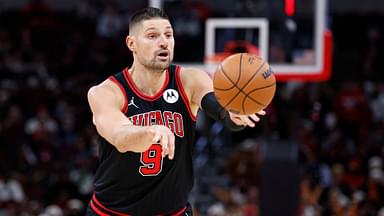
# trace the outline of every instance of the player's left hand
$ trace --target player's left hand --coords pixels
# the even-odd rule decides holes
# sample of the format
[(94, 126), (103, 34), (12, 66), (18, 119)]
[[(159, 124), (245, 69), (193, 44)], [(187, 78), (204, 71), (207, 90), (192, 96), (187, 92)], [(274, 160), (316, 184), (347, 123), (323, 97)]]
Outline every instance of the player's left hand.
[(254, 114), (248, 115), (240, 115), (229, 112), (230, 117), (231, 119), (236, 125), (243, 126), (255, 127), (255, 122), (259, 122), (260, 121), (260, 117), (258, 116), (263, 116), (267, 113), (263, 110), (260, 111)]

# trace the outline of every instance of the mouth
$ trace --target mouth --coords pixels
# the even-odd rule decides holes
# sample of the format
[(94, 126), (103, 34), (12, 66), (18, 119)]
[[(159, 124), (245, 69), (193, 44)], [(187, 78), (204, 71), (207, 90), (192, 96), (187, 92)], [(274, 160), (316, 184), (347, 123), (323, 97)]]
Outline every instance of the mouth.
[(164, 50), (162, 51), (161, 51), (157, 53), (157, 57), (161, 60), (168, 60), (169, 58), (169, 51), (165, 50)]

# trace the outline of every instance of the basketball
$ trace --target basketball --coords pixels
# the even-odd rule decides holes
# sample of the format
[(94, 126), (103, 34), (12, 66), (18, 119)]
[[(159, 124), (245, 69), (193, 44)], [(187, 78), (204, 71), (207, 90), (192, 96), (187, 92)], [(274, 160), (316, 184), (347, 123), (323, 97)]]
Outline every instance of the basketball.
[(272, 100), (276, 89), (276, 79), (268, 63), (261, 57), (253, 54), (245, 53), (236, 53), (224, 59), (219, 65), (213, 77), (214, 93), (220, 105), (230, 112), (243, 115), (248, 115), (253, 114), (267, 107)]

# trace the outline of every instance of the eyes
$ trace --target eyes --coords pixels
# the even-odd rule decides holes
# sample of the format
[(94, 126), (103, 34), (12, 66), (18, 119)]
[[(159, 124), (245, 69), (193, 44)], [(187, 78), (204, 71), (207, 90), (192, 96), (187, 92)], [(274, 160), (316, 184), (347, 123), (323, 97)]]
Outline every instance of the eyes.
[[(146, 33), (145, 37), (152, 40), (156, 39), (162, 35), (163, 34), (161, 34), (158, 32), (149, 32), (147, 33)], [(168, 39), (172, 39), (173, 37), (173, 32), (166, 32), (165, 34), (164, 32), (164, 36)]]

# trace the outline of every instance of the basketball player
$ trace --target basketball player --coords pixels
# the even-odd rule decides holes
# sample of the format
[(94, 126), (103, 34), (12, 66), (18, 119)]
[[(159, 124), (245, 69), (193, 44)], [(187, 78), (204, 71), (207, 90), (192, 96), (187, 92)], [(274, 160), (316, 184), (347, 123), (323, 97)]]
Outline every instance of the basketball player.
[[(134, 14), (131, 19), (126, 44), (133, 55), (134, 60), (132, 66), (110, 77), (100, 84), (91, 88), (88, 93), (88, 100), (93, 116), (93, 122), (101, 137), (99, 166), (95, 175), (94, 192), (87, 211), (87, 215), (136, 215), (141, 216), (164, 215), (192, 215), (191, 208), (188, 204), (187, 199), (193, 185), (192, 149), (194, 141), (196, 115), (199, 109), (204, 110), (208, 115), (222, 123), (232, 130), (238, 130), (248, 126), (253, 127), (259, 119), (258, 115), (242, 116), (229, 113), (220, 107), (213, 93), (213, 86), (212, 81), (206, 73), (197, 69), (185, 68), (171, 64), (175, 44), (173, 30), (167, 15), (158, 8), (146, 8)], [(259, 115), (264, 115), (265, 111), (261, 111)]]

